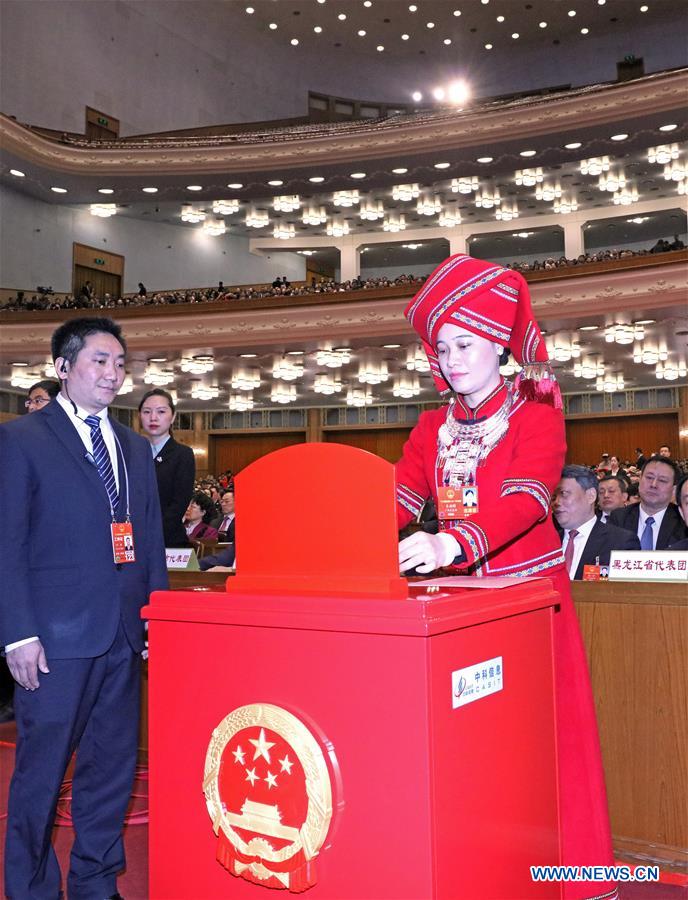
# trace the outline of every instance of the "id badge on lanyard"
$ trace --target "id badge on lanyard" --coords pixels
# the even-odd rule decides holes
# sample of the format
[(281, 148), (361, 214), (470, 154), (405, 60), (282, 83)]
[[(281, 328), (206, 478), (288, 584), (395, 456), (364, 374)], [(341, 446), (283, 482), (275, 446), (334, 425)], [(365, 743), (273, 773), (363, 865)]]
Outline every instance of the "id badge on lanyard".
[(111, 522), (111, 532), (114, 562), (118, 564), (135, 562), (135, 551), (132, 525), (130, 521), (120, 522)]
[(465, 518), (479, 511), (478, 498), (478, 488), (474, 485), (460, 485), (458, 486), (440, 486), (437, 490), (437, 510), (439, 519), (445, 521)]

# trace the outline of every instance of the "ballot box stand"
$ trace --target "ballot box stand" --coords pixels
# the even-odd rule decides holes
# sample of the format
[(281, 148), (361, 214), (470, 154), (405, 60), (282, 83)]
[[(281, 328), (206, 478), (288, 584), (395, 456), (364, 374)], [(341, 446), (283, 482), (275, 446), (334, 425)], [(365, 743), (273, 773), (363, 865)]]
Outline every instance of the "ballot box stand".
[[(558, 598), (547, 578), (501, 589), (411, 589), (397, 576), (392, 467), (367, 453), (338, 445), (306, 445), (272, 453), (237, 476), (237, 577), (228, 580), (226, 591), (157, 592), (144, 612), (149, 621), (150, 898), (260, 898), (272, 886), (307, 893), (312, 898), (497, 898), (501, 900), (560, 897), (560, 885), (532, 882), (529, 867), (560, 862), (551, 626)], [(298, 528), (278, 529), (267, 497), (284, 484), (287, 502), (303, 498), (305, 519)], [(347, 543), (342, 525), (329, 525), (325, 513), (335, 501), (349, 518)], [(304, 801), (289, 795), (300, 764), (305, 775)], [(274, 551), (281, 568), (272, 568), (271, 540), (284, 542)]]

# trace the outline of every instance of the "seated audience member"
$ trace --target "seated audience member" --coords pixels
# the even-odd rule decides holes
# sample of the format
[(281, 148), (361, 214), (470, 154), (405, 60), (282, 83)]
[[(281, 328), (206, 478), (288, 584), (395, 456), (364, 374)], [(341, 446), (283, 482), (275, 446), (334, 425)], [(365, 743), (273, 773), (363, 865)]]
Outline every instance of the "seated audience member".
[(635, 466), (640, 469), (645, 463), (647, 461), (642, 448), (638, 447), (635, 451), (637, 456)]
[(187, 538), (190, 540), (217, 540), (217, 530), (204, 521), (206, 515), (212, 512), (213, 505), (208, 495), (198, 490), (192, 497), (187, 509), (184, 521)]
[(218, 549), (217, 553), (204, 557), (199, 560), (199, 568), (204, 571), (218, 567), (229, 568), (234, 566), (235, 562), (235, 548), (233, 544)]
[[(680, 479), (677, 486), (676, 495), (679, 512), (686, 526), (688, 526), (688, 475), (683, 475)], [(688, 551), (688, 537), (683, 539), (672, 544), (669, 549), (674, 550)]]
[(553, 505), (554, 519), (563, 533), (563, 546), (565, 562), (571, 580), (582, 580), (585, 565), (609, 566), (611, 550), (639, 550), (639, 541), (633, 534), (612, 525), (602, 523), (595, 514), (595, 506), (597, 499), (597, 482), (595, 474), (583, 466), (567, 465), (562, 472), (562, 477), (555, 491)]
[(222, 542), (226, 541), (234, 544), (235, 526), (235, 501), (233, 487), (224, 491), (220, 500), (221, 512), (221, 516), (212, 523), (218, 532), (218, 540)]
[(611, 523), (633, 532), (639, 538), (642, 550), (662, 550), (685, 537), (686, 531), (684, 523), (675, 504), (671, 502), (675, 485), (678, 479), (678, 471), (674, 462), (670, 458), (655, 454), (643, 466), (638, 486), (639, 504), (613, 511), (610, 516)]
[(671, 459), (671, 448), (667, 444), (659, 446), (658, 455), (662, 457)]
[(138, 286), (139, 290), (137, 296), (142, 298), (146, 298), (147, 296), (147, 291), (143, 283), (139, 283)]
[(619, 459), (616, 455), (611, 455), (609, 458), (609, 474), (615, 476), (626, 477), (626, 473), (621, 466)]
[(598, 506), (601, 514), (600, 518), (603, 524), (607, 523), (609, 515), (613, 510), (625, 507), (628, 500), (628, 484), (624, 478), (613, 475), (607, 475), (598, 482)]
[(46, 379), (35, 383), (31, 387), (28, 392), (25, 406), (30, 414), (44, 408), (47, 404), (57, 396), (60, 391), (60, 386), (57, 381), (50, 379)]

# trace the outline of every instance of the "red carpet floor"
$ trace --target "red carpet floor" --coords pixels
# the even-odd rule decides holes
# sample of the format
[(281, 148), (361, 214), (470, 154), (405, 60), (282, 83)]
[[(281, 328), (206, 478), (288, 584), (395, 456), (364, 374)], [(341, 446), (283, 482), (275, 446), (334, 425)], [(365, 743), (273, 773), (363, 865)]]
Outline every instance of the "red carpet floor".
[[(121, 894), (128, 900), (146, 900), (148, 895), (147, 851), (148, 828), (146, 824), (131, 824), (125, 828), (125, 841), (127, 864), (127, 871), (120, 876), (118, 886)], [(8, 787), (13, 765), (15, 732), (13, 724), (0, 725), (0, 817), (0, 859), (3, 852), (5, 832), (5, 819)], [(643, 884), (625, 884), (620, 887), (620, 900), (688, 900), (688, 887), (660, 883), (651, 885)], [(71, 827), (59, 826), (54, 829), (54, 845), (64, 873), (68, 870), (69, 851), (72, 843), (73, 833)], [(132, 799), (131, 812), (135, 815), (146, 810), (147, 781), (143, 778), (135, 783), (134, 794), (143, 794), (143, 798)], [(256, 887), (256, 900), (271, 897), (264, 889)], [(231, 897), (229, 880), (226, 897)], [(215, 898), (198, 898), (192, 900), (215, 900)], [(464, 900), (480, 900), (480, 898), (464, 898)]]

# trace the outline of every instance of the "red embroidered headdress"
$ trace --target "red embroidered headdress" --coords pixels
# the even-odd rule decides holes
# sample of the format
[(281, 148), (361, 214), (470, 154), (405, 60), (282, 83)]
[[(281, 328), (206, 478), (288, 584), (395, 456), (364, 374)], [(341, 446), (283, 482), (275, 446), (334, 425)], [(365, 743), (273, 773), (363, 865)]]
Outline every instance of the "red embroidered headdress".
[(439, 330), (447, 321), (509, 349), (523, 370), (516, 379), (516, 387), (523, 396), (561, 407), (561, 397), (556, 380), (550, 368), (546, 346), (533, 315), (527, 283), (520, 273), (467, 255), (459, 254), (448, 258), (433, 272), (405, 310), (405, 315), (422, 340), (437, 388), (442, 396), (450, 391), (440, 369), (435, 349)]

